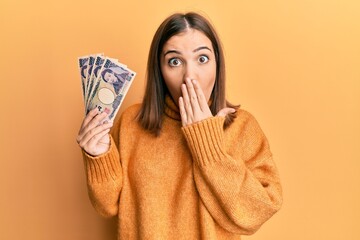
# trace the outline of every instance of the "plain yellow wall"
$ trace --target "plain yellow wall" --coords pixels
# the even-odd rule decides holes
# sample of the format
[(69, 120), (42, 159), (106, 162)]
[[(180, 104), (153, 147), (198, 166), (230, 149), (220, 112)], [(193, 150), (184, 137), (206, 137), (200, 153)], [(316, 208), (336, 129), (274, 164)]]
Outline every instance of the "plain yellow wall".
[(234, 1), (157, 0), (149, 1), (82, 0), (42, 1), (0, 0), (0, 102), (1, 106), (0, 135), (0, 239), (73, 240), (115, 239), (115, 221), (101, 218), (93, 209), (88, 199), (81, 155), (75, 140), (83, 115), (83, 107), (77, 57), (92, 53), (102, 52), (121, 61), (137, 72), (137, 76), (120, 111), (133, 103), (140, 102), (143, 95), (145, 70), (149, 45), (155, 30), (164, 18), (176, 11), (197, 11), (208, 16), (218, 31), (225, 49), (228, 81), (228, 99), (235, 103), (239, 103), (256, 117), (268, 138), (281, 175), (284, 192), (284, 207), (253, 236), (243, 238), (253, 240), (360, 239), (360, 152), (360, 4), (358, 0)]

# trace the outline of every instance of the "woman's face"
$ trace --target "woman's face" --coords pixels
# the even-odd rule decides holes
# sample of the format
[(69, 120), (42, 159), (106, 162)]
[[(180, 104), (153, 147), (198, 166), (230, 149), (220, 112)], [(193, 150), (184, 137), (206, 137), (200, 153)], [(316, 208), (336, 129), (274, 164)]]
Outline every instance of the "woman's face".
[(161, 62), (160, 60), (162, 74), (166, 85), (177, 105), (178, 104), (178, 100), (181, 95), (181, 84), (184, 83), (186, 78), (194, 79), (198, 82), (204, 93), (205, 97), (209, 100), (215, 82), (216, 74), (216, 63), (215, 56), (211, 41), (200, 31), (193, 29), (188, 29), (186, 31), (173, 36), (165, 43), (161, 55)]
[(104, 79), (109, 83), (114, 83), (118, 81), (117, 77), (112, 73), (108, 72), (107, 71), (104, 75)]

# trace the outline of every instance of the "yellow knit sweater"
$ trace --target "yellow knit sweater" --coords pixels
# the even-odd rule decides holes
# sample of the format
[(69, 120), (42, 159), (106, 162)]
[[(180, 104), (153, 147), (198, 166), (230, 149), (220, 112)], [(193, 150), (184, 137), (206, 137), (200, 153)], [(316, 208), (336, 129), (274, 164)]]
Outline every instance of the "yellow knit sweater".
[(253, 233), (280, 208), (282, 201), (281, 187), (277, 170), (272, 158), (267, 140), (253, 116), (244, 110), (238, 110), (237, 118), (227, 129), (223, 130), (224, 117), (213, 117), (182, 128), (179, 112), (174, 103), (167, 98), (161, 134), (157, 137), (143, 130), (135, 119), (140, 105), (135, 105), (126, 110), (112, 129), (110, 151), (94, 158), (83, 152), (90, 200), (97, 211), (104, 216), (118, 216), (118, 239), (127, 240), (144, 239), (155, 240), (180, 239), (188, 240), (195, 239), (241, 239), (241, 235)]

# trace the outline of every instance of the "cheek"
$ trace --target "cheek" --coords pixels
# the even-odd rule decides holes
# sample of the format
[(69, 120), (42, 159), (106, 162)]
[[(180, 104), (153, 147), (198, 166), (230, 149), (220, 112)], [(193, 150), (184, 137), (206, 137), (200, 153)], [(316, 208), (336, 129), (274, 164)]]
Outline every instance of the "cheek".
[(209, 100), (213, 87), (215, 82), (216, 74), (216, 65), (211, 65), (205, 72), (204, 70), (204, 75), (203, 73), (201, 84), (200, 84), (203, 91), (208, 100)]
[(210, 82), (210, 80), (205, 82), (202, 82), (201, 87), (206, 98), (208, 101), (210, 98), (210, 97), (214, 84), (214, 80), (213, 78)]
[(172, 96), (176, 99), (182, 94), (180, 94), (181, 90), (182, 78), (180, 74), (179, 74), (175, 71), (170, 71), (166, 69), (162, 68), (162, 74), (166, 85)]

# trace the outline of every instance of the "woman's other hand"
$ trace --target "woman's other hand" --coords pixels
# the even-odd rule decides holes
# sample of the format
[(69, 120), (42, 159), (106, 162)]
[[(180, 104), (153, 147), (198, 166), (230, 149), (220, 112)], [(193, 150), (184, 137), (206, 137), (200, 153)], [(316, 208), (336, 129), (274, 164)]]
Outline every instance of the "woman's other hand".
[[(187, 78), (184, 83), (181, 87), (182, 97), (179, 98), (179, 106), (181, 117), (183, 127), (196, 122), (198, 122), (207, 118), (213, 117), (210, 109), (208, 105), (208, 102), (200, 86), (196, 80), (192, 80)], [(215, 115), (218, 116), (224, 117), (228, 114), (232, 113), (236, 110), (232, 108), (223, 108)]]

